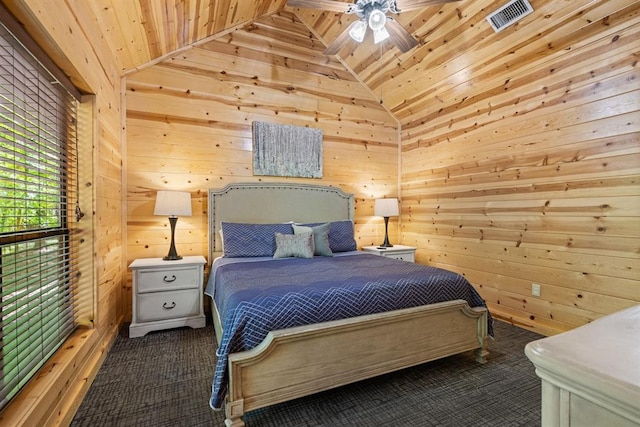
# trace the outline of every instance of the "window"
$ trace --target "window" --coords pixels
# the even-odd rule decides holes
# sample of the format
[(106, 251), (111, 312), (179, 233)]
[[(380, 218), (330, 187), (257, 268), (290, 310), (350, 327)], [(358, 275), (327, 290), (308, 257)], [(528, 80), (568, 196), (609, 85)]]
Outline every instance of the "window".
[(21, 39), (19, 43), (3, 22), (0, 26), (0, 367), (0, 408), (4, 407), (44, 364), (74, 330), (77, 323), (75, 305), (79, 280), (77, 225), (82, 216), (78, 200), (77, 161), (77, 131), (78, 101), (24, 46)]

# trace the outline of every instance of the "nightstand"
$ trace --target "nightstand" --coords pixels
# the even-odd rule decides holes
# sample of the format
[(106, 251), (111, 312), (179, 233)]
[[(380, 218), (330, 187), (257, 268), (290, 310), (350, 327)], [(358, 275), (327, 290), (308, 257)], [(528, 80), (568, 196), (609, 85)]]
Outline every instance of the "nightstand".
[(414, 247), (399, 245), (395, 245), (392, 247), (382, 249), (377, 246), (365, 246), (361, 249), (366, 252), (367, 252), (381, 256), (397, 259), (409, 262), (415, 262), (415, 254), (416, 248)]
[(161, 258), (144, 258), (134, 260), (129, 266), (133, 275), (133, 300), (132, 321), (129, 328), (129, 336), (133, 338), (142, 336), (151, 331), (186, 326), (194, 328), (204, 327), (206, 323), (203, 307), (203, 272), (206, 261), (203, 256), (187, 256), (180, 260), (165, 261)]

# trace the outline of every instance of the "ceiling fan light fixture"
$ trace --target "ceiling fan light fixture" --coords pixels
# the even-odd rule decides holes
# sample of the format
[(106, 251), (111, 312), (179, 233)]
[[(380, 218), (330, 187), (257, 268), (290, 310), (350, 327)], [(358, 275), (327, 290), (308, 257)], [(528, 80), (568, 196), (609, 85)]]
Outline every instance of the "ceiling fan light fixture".
[(377, 44), (385, 40), (390, 37), (390, 35), (386, 28), (383, 27), (382, 29), (376, 30), (373, 31), (374, 39), (374, 43)]
[(367, 23), (365, 21), (361, 20), (355, 23), (353, 27), (349, 30), (349, 34), (352, 39), (360, 43), (364, 40), (364, 38), (366, 31), (367, 27)]
[[(375, 32), (384, 29), (386, 22), (386, 17), (385, 13), (378, 9), (374, 9), (369, 15), (368, 20), (369, 27)], [(388, 32), (387, 35), (388, 38)]]

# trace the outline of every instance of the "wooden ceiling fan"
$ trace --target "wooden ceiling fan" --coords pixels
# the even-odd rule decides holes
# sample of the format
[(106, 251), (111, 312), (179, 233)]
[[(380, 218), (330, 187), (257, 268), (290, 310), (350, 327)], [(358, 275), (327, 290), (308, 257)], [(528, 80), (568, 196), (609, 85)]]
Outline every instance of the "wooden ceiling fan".
[(399, 23), (391, 16), (386, 14), (390, 12), (396, 14), (401, 12), (460, 0), (357, 0), (352, 3), (347, 3), (335, 0), (288, 0), (287, 5), (293, 7), (319, 9), (334, 12), (357, 15), (360, 19), (353, 22), (332, 42), (328, 45), (324, 53), (328, 55), (335, 55), (349, 38), (362, 42), (368, 28), (371, 29), (376, 44), (388, 39), (404, 53), (415, 47), (418, 43), (412, 35)]

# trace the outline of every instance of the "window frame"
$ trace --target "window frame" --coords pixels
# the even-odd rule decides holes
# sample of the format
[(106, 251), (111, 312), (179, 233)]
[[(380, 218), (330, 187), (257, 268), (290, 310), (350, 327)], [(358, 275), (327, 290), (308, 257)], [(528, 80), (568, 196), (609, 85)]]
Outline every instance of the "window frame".
[[(57, 345), (47, 351), (37, 368), (48, 364), (56, 352), (72, 334), (77, 325), (93, 327), (95, 304), (93, 296), (93, 251), (87, 246), (93, 246), (93, 225), (89, 219), (81, 228), (77, 224), (83, 215), (79, 202), (81, 198), (93, 205), (93, 191), (80, 191), (79, 180), (81, 176), (92, 175), (92, 165), (84, 173), (79, 170), (78, 123), (78, 118), (91, 119), (93, 97), (83, 96), (64, 74), (44, 53), (10, 14), (0, 2), (0, 23), (18, 42), (52, 78), (55, 84), (63, 87), (70, 96), (75, 99), (76, 109), (73, 124), (75, 137), (67, 139), (62, 155), (62, 162), (68, 163), (61, 184), (58, 195), (61, 200), (66, 200), (66, 206), (59, 209), (59, 222), (57, 227), (46, 227), (14, 233), (0, 232), (0, 246), (13, 245), (36, 239), (61, 239), (69, 241), (68, 256), (64, 256), (66, 269), (64, 274), (68, 274), (74, 285), (67, 289), (68, 294), (56, 294), (58, 299), (66, 299), (72, 306), (73, 328), (63, 333), (64, 339), (59, 339)], [(27, 378), (21, 380), (19, 389), (23, 388), (38, 371), (34, 370)], [(4, 268), (3, 258), (0, 253), (0, 292), (2, 288), (2, 276)], [(92, 137), (90, 126), (82, 132), (84, 137)], [(3, 401), (0, 408), (5, 407), (9, 401)], [(69, 188), (73, 188), (74, 195), (70, 197)], [(86, 143), (82, 155), (87, 156)], [(82, 244), (89, 252), (80, 250)], [(81, 259), (75, 255), (85, 252)], [(88, 273), (81, 279), (81, 272)], [(88, 144), (88, 150), (91, 154), (91, 144)], [(90, 106), (82, 105), (82, 100)], [(85, 292), (78, 292), (82, 287)], [(12, 392), (11, 398), (17, 394)], [(82, 268), (77, 265), (84, 264)], [(0, 387), (5, 387), (1, 382)], [(72, 151), (72, 155), (67, 154)], [(89, 159), (91, 165), (93, 161)]]

